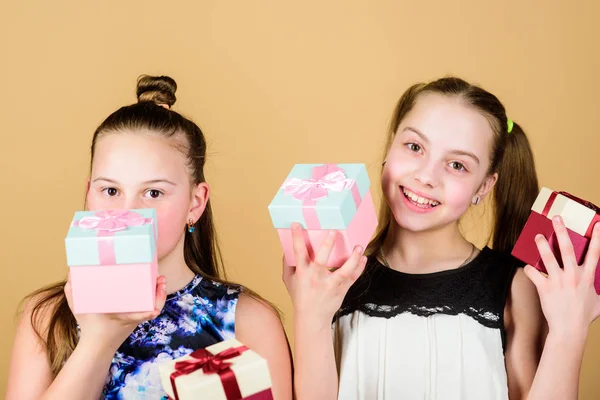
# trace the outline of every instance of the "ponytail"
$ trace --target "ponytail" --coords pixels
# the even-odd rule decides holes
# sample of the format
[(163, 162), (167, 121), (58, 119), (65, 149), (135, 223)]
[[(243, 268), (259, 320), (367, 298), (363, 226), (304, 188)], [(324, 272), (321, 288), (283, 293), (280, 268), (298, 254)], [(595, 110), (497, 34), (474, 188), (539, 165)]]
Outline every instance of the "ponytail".
[(523, 130), (517, 123), (513, 123), (511, 133), (505, 132), (507, 138), (504, 144), (504, 148), (496, 170), (498, 177), (493, 193), (494, 209), (493, 248), (500, 251), (510, 253), (530, 213), (530, 209), (538, 194), (539, 189), (533, 154), (529, 141)]

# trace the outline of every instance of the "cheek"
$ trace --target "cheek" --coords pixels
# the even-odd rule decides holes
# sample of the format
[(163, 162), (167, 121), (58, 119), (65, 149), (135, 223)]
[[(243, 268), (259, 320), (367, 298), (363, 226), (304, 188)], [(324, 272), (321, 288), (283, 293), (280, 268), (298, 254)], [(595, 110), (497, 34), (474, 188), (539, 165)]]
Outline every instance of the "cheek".
[(476, 191), (476, 189), (470, 181), (462, 180), (450, 180), (445, 182), (444, 191), (444, 202), (447, 208), (454, 209), (457, 213), (461, 214), (467, 210), (472, 202), (473, 196)]
[(159, 258), (169, 253), (178, 243), (185, 231), (187, 213), (184, 208), (174, 207), (169, 206), (161, 208), (157, 207), (158, 227), (159, 230), (158, 235), (157, 249)]
[(384, 194), (390, 195), (397, 190), (397, 185), (400, 184), (409, 173), (412, 167), (409, 160), (399, 160), (398, 157), (387, 161), (382, 172), (381, 183)]
[(101, 193), (90, 190), (86, 196), (86, 203), (85, 205), (86, 209), (91, 211), (98, 210), (110, 209), (115, 208), (122, 208), (119, 203), (112, 199), (106, 197)]

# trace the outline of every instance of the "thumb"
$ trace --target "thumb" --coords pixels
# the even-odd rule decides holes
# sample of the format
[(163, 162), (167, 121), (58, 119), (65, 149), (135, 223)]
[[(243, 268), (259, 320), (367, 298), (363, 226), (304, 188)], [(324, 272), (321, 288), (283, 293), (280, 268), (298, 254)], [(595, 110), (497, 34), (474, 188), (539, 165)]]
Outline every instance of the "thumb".
[(526, 265), (524, 269), (524, 272), (526, 275), (532, 282), (536, 287), (538, 291), (541, 289), (542, 285), (544, 285), (546, 279), (540, 271), (530, 265)]
[(157, 280), (156, 288), (156, 292), (155, 309), (153, 314), (153, 318), (157, 317), (161, 313), (164, 306), (166, 302), (166, 276), (160, 276)]
[(291, 279), (294, 274), (296, 268), (292, 266), (287, 265), (286, 261), (285, 260), (285, 255), (282, 260), (282, 280), (287, 287)]

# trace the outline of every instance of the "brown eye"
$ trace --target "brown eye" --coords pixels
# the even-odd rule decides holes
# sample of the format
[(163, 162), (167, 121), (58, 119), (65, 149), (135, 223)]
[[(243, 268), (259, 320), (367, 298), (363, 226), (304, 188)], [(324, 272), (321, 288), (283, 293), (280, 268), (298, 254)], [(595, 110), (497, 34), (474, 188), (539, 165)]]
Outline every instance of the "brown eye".
[(422, 150), (420, 145), (419, 145), (415, 143), (409, 143), (408, 146), (409, 149), (414, 152), (420, 152)]
[(153, 198), (151, 199), (156, 199), (162, 196), (163, 194), (164, 193), (159, 190), (153, 189), (151, 189), (146, 192), (146, 197)]
[(462, 163), (458, 162), (452, 162), (450, 165), (452, 166), (450, 167), (456, 170), (459, 171), (467, 170), (466, 169)]
[(104, 189), (105, 193), (110, 197), (113, 197), (117, 195), (118, 194), (118, 190), (116, 188), (112, 187)]

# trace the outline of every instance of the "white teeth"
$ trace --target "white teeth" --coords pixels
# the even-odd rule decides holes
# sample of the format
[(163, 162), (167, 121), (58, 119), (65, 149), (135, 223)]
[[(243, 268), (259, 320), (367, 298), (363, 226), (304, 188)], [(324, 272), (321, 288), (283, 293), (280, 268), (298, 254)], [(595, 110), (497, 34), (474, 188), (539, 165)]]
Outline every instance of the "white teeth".
[(414, 202), (419, 204), (422, 205), (430, 205), (433, 207), (439, 205), (439, 202), (421, 197), (411, 192), (404, 188), (403, 187), (403, 191), (406, 196)]

